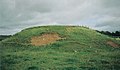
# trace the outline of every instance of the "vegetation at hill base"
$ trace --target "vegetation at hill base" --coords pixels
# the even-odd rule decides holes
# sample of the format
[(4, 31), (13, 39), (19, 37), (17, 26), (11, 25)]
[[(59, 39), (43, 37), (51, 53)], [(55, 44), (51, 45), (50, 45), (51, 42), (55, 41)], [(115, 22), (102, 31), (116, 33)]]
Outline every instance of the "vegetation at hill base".
[(0, 41), (1, 41), (7, 38), (11, 37), (11, 35), (0, 35)]
[[(5, 39), (0, 42), (0, 59), (1, 57), (0, 63), (1, 61), (0, 66), (1, 70), (119, 70), (120, 68), (120, 38), (116, 38), (110, 37), (106, 35), (100, 33), (95, 30), (90, 29), (86, 27), (76, 26), (41, 26), (37, 27), (34, 27), (25, 29), (18, 33), (10, 37)], [(55, 41), (52, 43), (47, 43), (43, 45), (35, 45), (31, 44), (31, 38), (34, 37), (42, 36), (43, 37), (39, 37), (42, 38), (44, 37), (42, 35), (46, 34), (50, 34), (53, 33), (57, 33), (60, 37), (65, 39), (60, 39)]]

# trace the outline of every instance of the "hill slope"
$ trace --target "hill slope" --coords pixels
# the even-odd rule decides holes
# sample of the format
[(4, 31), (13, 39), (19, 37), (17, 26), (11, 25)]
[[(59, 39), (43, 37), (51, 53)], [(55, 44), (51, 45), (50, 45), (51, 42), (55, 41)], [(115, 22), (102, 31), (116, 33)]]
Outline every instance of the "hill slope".
[(4, 40), (0, 43), (0, 51), (2, 54), (0, 57), (2, 58), (1, 65), (0, 65), (3, 70), (37, 70), (41, 69), (44, 70), (48, 69), (53, 70), (59, 69), (66, 70), (75, 70), (80, 69), (89, 70), (87, 69), (94, 70), (99, 70), (97, 69), (106, 70), (115, 69), (115, 70), (119, 69), (120, 65), (119, 66), (120, 62), (120, 39), (114, 39), (107, 36), (99, 33), (94, 30), (85, 27), (73, 26), (43, 26), (41, 27), (36, 27), (25, 29), (9, 38)]

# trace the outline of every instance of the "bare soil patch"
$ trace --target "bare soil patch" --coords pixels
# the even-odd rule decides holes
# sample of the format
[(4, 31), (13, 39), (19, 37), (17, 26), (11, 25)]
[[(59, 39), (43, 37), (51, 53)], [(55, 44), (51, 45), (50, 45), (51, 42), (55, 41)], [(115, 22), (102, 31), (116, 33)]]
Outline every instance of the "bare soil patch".
[(118, 44), (113, 42), (114, 41), (107, 41), (107, 44), (113, 47), (119, 47), (119, 45)]
[(63, 39), (58, 35), (60, 34), (54, 33), (45, 33), (47, 34), (43, 34), (40, 36), (36, 36), (31, 38), (31, 44), (37, 46), (45, 45), (48, 44), (56, 42), (58, 40)]

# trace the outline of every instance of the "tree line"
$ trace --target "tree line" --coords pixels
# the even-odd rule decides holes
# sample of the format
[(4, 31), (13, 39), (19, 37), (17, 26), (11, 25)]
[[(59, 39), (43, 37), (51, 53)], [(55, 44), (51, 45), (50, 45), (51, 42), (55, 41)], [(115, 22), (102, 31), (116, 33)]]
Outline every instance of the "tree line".
[(103, 34), (114, 37), (119, 37), (120, 39), (120, 31), (111, 32), (107, 31), (98, 31), (98, 30), (96, 31), (102, 34)]

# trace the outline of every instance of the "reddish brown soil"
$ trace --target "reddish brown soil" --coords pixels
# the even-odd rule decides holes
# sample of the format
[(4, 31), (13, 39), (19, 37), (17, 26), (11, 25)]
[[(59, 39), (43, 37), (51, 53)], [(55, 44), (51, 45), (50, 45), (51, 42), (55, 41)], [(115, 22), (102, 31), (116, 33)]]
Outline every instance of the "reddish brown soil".
[(118, 47), (120, 46), (112, 41), (107, 41), (107, 44), (113, 47)]
[(50, 33), (48, 34), (43, 34), (40, 36), (36, 36), (31, 38), (31, 44), (37, 46), (45, 45), (48, 44), (53, 43), (58, 40), (63, 39), (58, 35), (60, 34), (54, 33)]

